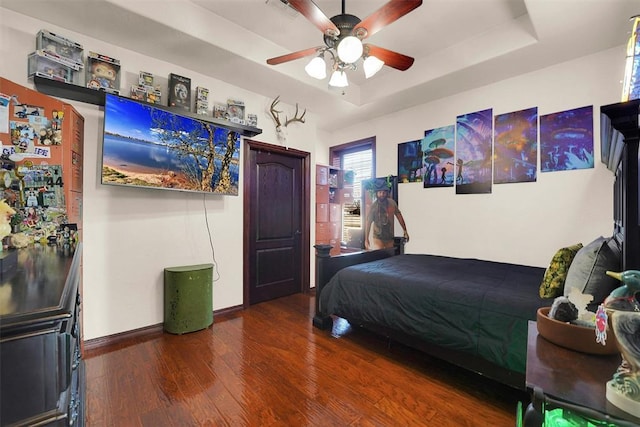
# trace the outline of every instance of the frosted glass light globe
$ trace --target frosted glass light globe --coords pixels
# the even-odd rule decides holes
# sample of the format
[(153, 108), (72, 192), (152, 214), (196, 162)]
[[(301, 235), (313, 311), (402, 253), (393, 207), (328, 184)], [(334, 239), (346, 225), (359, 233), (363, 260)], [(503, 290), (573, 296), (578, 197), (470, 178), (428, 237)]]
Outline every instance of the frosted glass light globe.
[(305, 70), (309, 76), (321, 80), (326, 77), (326, 63), (322, 57), (319, 56), (314, 58), (309, 62), (305, 68)]
[(378, 58), (374, 56), (368, 56), (363, 63), (363, 68), (367, 79), (371, 77), (377, 73), (384, 66), (384, 62)]
[(329, 86), (336, 87), (346, 87), (348, 86), (348, 82), (346, 74), (344, 71), (340, 71), (336, 70), (337, 71), (334, 71), (331, 77), (329, 82)]
[(361, 40), (354, 36), (348, 36), (341, 40), (337, 47), (337, 53), (340, 60), (345, 63), (348, 64), (354, 63), (356, 61), (362, 56), (363, 50), (363, 46)]

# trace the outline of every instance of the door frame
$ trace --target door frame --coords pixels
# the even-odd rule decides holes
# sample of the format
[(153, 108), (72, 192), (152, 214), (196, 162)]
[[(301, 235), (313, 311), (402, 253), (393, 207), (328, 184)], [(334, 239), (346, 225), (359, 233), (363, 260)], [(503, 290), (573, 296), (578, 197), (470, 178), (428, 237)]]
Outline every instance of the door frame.
[[(301, 281), (299, 291), (307, 294), (310, 290), (310, 227), (311, 223), (310, 214), (310, 180), (311, 162), (310, 153), (294, 149), (248, 139), (244, 139), (243, 188), (243, 206), (250, 207), (251, 195), (251, 172), (255, 166), (251, 160), (250, 150), (257, 150), (302, 159), (302, 181), (301, 185), (303, 204), (301, 211), (301, 253), (300, 261)], [(248, 251), (251, 237), (249, 232), (252, 213), (244, 208), (243, 221), (243, 266), (243, 309), (248, 308), (250, 299), (249, 265), (250, 259)]]

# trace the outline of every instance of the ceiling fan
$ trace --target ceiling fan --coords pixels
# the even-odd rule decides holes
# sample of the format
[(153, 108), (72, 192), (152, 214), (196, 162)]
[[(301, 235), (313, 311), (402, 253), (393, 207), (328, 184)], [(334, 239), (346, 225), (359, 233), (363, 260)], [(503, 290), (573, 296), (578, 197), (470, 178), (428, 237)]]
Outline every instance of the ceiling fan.
[(350, 69), (356, 69), (356, 63), (360, 58), (364, 58), (363, 67), (367, 78), (372, 76), (385, 65), (403, 71), (411, 67), (414, 62), (414, 58), (371, 44), (363, 44), (362, 41), (418, 7), (422, 4), (422, 0), (390, 0), (363, 20), (353, 15), (345, 14), (345, 0), (342, 0), (342, 13), (329, 19), (312, 0), (288, 0), (288, 4), (296, 10), (323, 32), (325, 46), (319, 46), (310, 48), (268, 59), (267, 64), (276, 65), (310, 56), (317, 55), (305, 68), (308, 74), (315, 78), (322, 79), (326, 78), (326, 66), (324, 60), (324, 54), (329, 53), (333, 62), (332, 68), (333, 72), (329, 85), (343, 87), (348, 85), (344, 71)]

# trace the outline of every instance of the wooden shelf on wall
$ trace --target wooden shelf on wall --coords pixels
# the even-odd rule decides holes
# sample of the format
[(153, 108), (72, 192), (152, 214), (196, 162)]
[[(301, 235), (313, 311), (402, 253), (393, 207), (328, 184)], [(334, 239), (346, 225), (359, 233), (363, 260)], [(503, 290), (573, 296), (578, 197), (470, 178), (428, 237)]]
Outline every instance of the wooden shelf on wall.
[(104, 106), (105, 100), (105, 92), (92, 89), (77, 85), (67, 83), (38, 76), (33, 77), (36, 89), (40, 92), (51, 96), (73, 100), (95, 105)]
[[(63, 98), (100, 106), (104, 106), (106, 92), (88, 88), (81, 86), (54, 80), (38, 76), (34, 76), (34, 83), (37, 90), (42, 93), (59, 98)], [(252, 137), (262, 133), (261, 129), (207, 116), (194, 114), (183, 110), (156, 104), (148, 104), (151, 106), (166, 110), (198, 120), (212, 123), (216, 126), (221, 127), (237, 132), (243, 136), (248, 137)]]

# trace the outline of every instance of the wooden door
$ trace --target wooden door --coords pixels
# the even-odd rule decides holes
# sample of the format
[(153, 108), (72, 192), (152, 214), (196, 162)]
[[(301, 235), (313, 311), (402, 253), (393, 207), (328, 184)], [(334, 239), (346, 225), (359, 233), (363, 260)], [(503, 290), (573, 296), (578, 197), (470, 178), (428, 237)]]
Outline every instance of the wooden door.
[(246, 140), (245, 147), (244, 227), (245, 243), (244, 306), (249, 305), (292, 294), (309, 291), (309, 153)]

